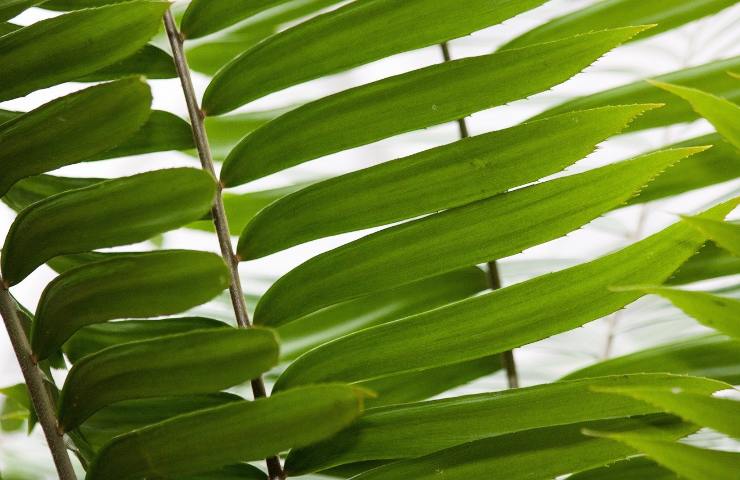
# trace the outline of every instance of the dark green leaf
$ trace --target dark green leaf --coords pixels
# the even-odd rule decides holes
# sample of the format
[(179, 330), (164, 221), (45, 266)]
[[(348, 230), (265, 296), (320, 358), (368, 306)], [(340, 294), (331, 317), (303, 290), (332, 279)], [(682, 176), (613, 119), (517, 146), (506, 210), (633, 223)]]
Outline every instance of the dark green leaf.
[(259, 469), (249, 464), (235, 464), (215, 471), (193, 475), (185, 477), (178, 477), (178, 480), (267, 480), (267, 475)]
[[(424, 47), (462, 36), (498, 23), (542, 4), (544, 0), (524, 0), (513, 2), (506, 0), (468, 0), (463, 10), (456, 0), (364, 0), (348, 4), (332, 12), (324, 14), (274, 36), (241, 55), (219, 72), (209, 86), (204, 96), (204, 109), (211, 115), (223, 114), (260, 97), (300, 83), (384, 58), (399, 53)], [(213, 4), (213, 0), (200, 0), (201, 5)], [(230, 3), (239, 3), (232, 0), (221, 0)], [(424, 102), (427, 107), (435, 102)]]
[(45, 199), (51, 196), (70, 190), (87, 187), (96, 183), (106, 180), (102, 178), (85, 178), (61, 177), (44, 174), (25, 178), (20, 180), (12, 186), (1, 200), (18, 213), (32, 204)]
[(717, 221), (697, 217), (683, 216), (682, 220), (700, 231), (718, 245), (726, 250), (736, 257), (740, 257), (740, 223)]
[(289, 0), (252, 0), (247, 2), (239, 0), (193, 0), (184, 14), (181, 24), (182, 33), (187, 38), (197, 38), (226, 28), (260, 12), (287, 2)]
[(245, 401), (181, 416), (117, 437), (102, 450), (89, 471), (87, 480), (113, 480), (136, 479), (151, 475), (186, 475), (240, 461), (258, 460), (294, 447), (304, 446), (330, 436), (353, 421), (360, 413), (365, 392), (350, 386), (340, 385), (317, 385), (289, 391), (251, 402)]
[(76, 331), (83, 326), (126, 317), (149, 317), (179, 313), (211, 299), (229, 285), (228, 271), (221, 257), (211, 253), (183, 250), (165, 251), (132, 254), (75, 268), (54, 279), (45, 289), (40, 300), (31, 335), (33, 350), (38, 358), (43, 359), (60, 346)]
[(129, 244), (142, 241), (200, 218), (210, 209), (215, 193), (215, 182), (211, 175), (202, 170), (187, 168), (177, 168), (153, 171), (123, 178), (100, 182), (84, 188), (65, 192), (38, 202), (22, 211), (15, 219), (5, 239), (2, 261), (2, 274), (5, 281), (12, 285), (22, 280), (39, 266), (57, 255), (80, 253), (95, 249)]
[[(236, 186), (319, 157), (407, 132), (454, 120), (475, 112), (539, 92), (567, 80), (617, 45), (641, 31), (646, 27), (629, 27), (593, 33), (514, 51), (506, 51), (439, 64), (347, 90), (308, 104), (291, 111), (255, 131), (240, 142), (225, 161), (221, 176), (226, 186)], [(342, 45), (344, 51), (356, 51), (347, 47)], [(217, 80), (211, 88), (220, 88)], [(374, 44), (383, 44), (372, 38)], [(210, 111), (206, 97), (206, 109)], [(621, 104), (635, 103), (630, 100)]]
[[(41, 21), (1, 37), (0, 42), (0, 62), (4, 67), (0, 76), (0, 100), (7, 100), (25, 95), (33, 91), (60, 83), (73, 80), (130, 56), (143, 47), (159, 28), (162, 15), (169, 6), (167, 1), (135, 1), (75, 12)], [(100, 116), (89, 114), (91, 119), (100, 120)]]
[(678, 476), (669, 470), (665, 469), (653, 461), (643, 457), (635, 457), (630, 459), (622, 461), (596, 469), (590, 470), (568, 477), (569, 480), (644, 480), (648, 479), (653, 480), (679, 480)]
[(667, 284), (680, 285), (707, 279), (737, 274), (740, 274), (740, 257), (734, 256), (729, 253), (712, 242), (707, 242), (700, 252), (683, 265), (675, 275), (665, 283)]
[(97, 71), (83, 76), (76, 79), (77, 81), (90, 82), (114, 79), (132, 75), (141, 75), (151, 79), (160, 79), (173, 78), (177, 76), (173, 58), (166, 52), (152, 45), (145, 45), (144, 47), (132, 55)]
[(42, 2), (44, 0), (4, 0), (0, 6), (0, 21), (8, 20), (13, 18), (24, 11)]
[(48, 261), (47, 265), (55, 271), (60, 274), (78, 267), (88, 264), (116, 258), (126, 257), (139, 254), (136, 252), (87, 252), (85, 253), (59, 256)]
[[(283, 198), (262, 211), (243, 231), (239, 242), (238, 253), (244, 259), (254, 259), (308, 241), (332, 235), (386, 224), (474, 202), (539, 179), (559, 171), (591, 153), (597, 144), (624, 128), (633, 119), (655, 105), (631, 105), (571, 113), (474, 137), (318, 183)], [(542, 151), (551, 152), (544, 159), (540, 155)]]
[(42, 173), (67, 165), (83, 161), (121, 143), (139, 129), (150, 115), (151, 94), (148, 85), (139, 78), (131, 78), (92, 87), (50, 102), (3, 125), (0, 129), (0, 142), (4, 146), (0, 155), (0, 167), (4, 171), (0, 183), (0, 196), (4, 195), (15, 182), (25, 177)]
[[(665, 151), (520, 189), (383, 230), (313, 258), (282, 277), (262, 297), (255, 311), (255, 322), (276, 327), (323, 307), (454, 269), (516, 254), (528, 248), (564, 235), (625, 202), (654, 177), (675, 162), (697, 150), (685, 149)], [(310, 280), (322, 277), (320, 285)]]

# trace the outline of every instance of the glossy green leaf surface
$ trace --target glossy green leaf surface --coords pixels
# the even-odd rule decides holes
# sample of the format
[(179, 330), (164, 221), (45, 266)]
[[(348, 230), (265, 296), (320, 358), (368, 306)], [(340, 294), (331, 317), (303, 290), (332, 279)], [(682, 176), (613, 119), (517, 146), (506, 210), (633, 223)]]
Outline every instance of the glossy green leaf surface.
[(740, 341), (720, 335), (709, 335), (696, 337), (651, 348), (600, 362), (571, 373), (562, 379), (567, 380), (594, 377), (608, 375), (627, 374), (643, 372), (668, 372), (676, 374), (715, 378), (733, 384), (740, 382)]
[(66, 379), (59, 400), (59, 421), (65, 431), (74, 429), (93, 413), (103, 407), (120, 401), (174, 395), (183, 395), (215, 392), (255, 378), (275, 365), (278, 358), (278, 345), (275, 335), (268, 329), (218, 329), (196, 330), (190, 332), (164, 336), (117, 345), (85, 357), (74, 365)]
[(525, 33), (506, 43), (501, 49), (513, 48), (560, 39), (580, 33), (628, 25), (638, 25), (657, 24), (654, 28), (637, 38), (642, 39), (676, 28), (684, 24), (718, 12), (735, 4), (734, 0), (703, 0), (687, 2), (677, 2), (673, 0), (602, 0), (587, 7), (554, 19)]
[(158, 320), (129, 320), (92, 325), (80, 329), (64, 344), (64, 352), (72, 363), (75, 363), (84, 357), (109, 347), (150, 338), (189, 332), (195, 330), (202, 330), (212, 328), (227, 328), (228, 324), (208, 318), (198, 317), (184, 317)]
[(58, 348), (77, 330), (86, 325), (127, 317), (150, 317), (178, 313), (210, 300), (229, 285), (229, 275), (225, 264), (219, 256), (210, 253), (185, 250), (164, 250), (162, 251), (132, 254), (75, 268), (55, 278), (45, 289), (40, 300), (32, 330), (31, 341), (34, 352), (39, 359), (46, 358), (54, 349)]
[(236, 0), (193, 0), (184, 14), (181, 24), (181, 29), (186, 38), (197, 38), (221, 30), (262, 11), (289, 1), (287, 0), (254, 0), (247, 2)]
[[(181, 416), (117, 437), (102, 450), (88, 473), (87, 480), (118, 480), (139, 478), (152, 475), (186, 475), (240, 461), (258, 460), (294, 447), (304, 446), (330, 436), (353, 421), (362, 412), (362, 402), (365, 392), (350, 386), (340, 385), (316, 385), (285, 392), (251, 402), (245, 401)], [(260, 440), (256, 442), (243, 441), (246, 437)]]
[(645, 457), (636, 457), (595, 469), (577, 473), (568, 478), (571, 480), (643, 480), (647, 479), (656, 480), (679, 480), (678, 476), (670, 470), (665, 469), (653, 461)]
[[(454, 269), (516, 254), (528, 248), (564, 235), (623, 203), (660, 172), (695, 150), (686, 149), (665, 151), (517, 190), (386, 229), (315, 257), (280, 278), (262, 297), (255, 311), (255, 322), (266, 325), (280, 325), (323, 307)], [(310, 279), (322, 277), (320, 288)]]
[(0, 142), (4, 146), (0, 155), (0, 167), (4, 171), (0, 181), (0, 195), (4, 195), (13, 184), (22, 178), (43, 173), (67, 165), (83, 161), (121, 143), (139, 129), (150, 115), (151, 94), (147, 84), (136, 77), (95, 86), (50, 102), (3, 125), (0, 129)]
[[(609, 287), (628, 281), (639, 283), (661, 283), (700, 247), (706, 239), (697, 231), (682, 223), (678, 223), (633, 245), (595, 260), (425, 313), (363, 330), (317, 348), (300, 357), (281, 376), (274, 388), (283, 389), (302, 384), (338, 380), (352, 382), (371, 379), (396, 373), (460, 362), (498, 353), (578, 327), (615, 311), (638, 299), (642, 294), (635, 292), (612, 292)], [(704, 214), (712, 218), (723, 218), (738, 204), (736, 199), (716, 207)], [(552, 311), (569, 312), (553, 320)], [(532, 291), (538, 292), (536, 298), (531, 296)]]
[(602, 428), (606, 430), (648, 432), (652, 438), (675, 440), (695, 430), (692, 426), (669, 418), (658, 416), (567, 425), (516, 433), (500, 437), (487, 438), (441, 451), (416, 459), (406, 460), (378, 468), (357, 476), (355, 480), (396, 480), (407, 479), (430, 480), (439, 478), (439, 471), (444, 472), (444, 479), (465, 480), (472, 478), (484, 478), (494, 472), (507, 479), (518, 480), (548, 480), (575, 471), (592, 468), (623, 459), (636, 453), (633, 448), (622, 445), (617, 448), (604, 439), (588, 438), (580, 432), (584, 428)]
[[(391, 55), (440, 43), (496, 24), (543, 3), (543, 0), (468, 0), (463, 10), (455, 0), (360, 0), (291, 28), (268, 39), (238, 57), (219, 72), (208, 87), (204, 96), (204, 109), (211, 115), (223, 114), (251, 101), (290, 86), (384, 58)], [(210, 5), (214, 0), (199, 0), (200, 5)], [(219, 0), (223, 3), (240, 3), (233, 0)]]
[[(137, 52), (159, 29), (163, 13), (170, 6), (167, 1), (135, 1), (75, 12), (41, 21), (0, 37), (0, 62), (4, 67), (0, 75), (0, 100), (6, 100), (22, 96), (36, 90), (79, 78), (125, 58)], [(91, 115), (95, 120), (100, 120), (99, 115)]]
[(732, 255), (724, 249), (718, 246), (713, 242), (707, 242), (700, 252), (685, 263), (673, 277), (665, 283), (672, 285), (681, 285), (707, 279), (738, 274), (740, 273), (740, 257)]
[(255, 131), (240, 142), (225, 161), (220, 177), (226, 186), (236, 186), (325, 155), (377, 141), (392, 136), (458, 119), (470, 114), (536, 93), (563, 82), (627, 39), (641, 31), (646, 27), (628, 27), (588, 34), (514, 51), (507, 51), (438, 64), (344, 91), (307, 104), (289, 112)]
[(691, 480), (714, 480), (718, 479), (737, 480), (740, 476), (740, 453), (704, 449), (691, 446), (634, 432), (607, 432), (587, 430), (590, 435), (611, 439), (633, 448), (644, 453), (665, 467), (674, 471), (684, 478)]
[(152, 45), (145, 45), (142, 49), (127, 57), (92, 73), (83, 76), (76, 79), (78, 81), (90, 81), (90, 82), (114, 79), (134, 75), (141, 75), (151, 79), (163, 79), (176, 77), (176, 72), (173, 59), (168, 53)]
[(12, 285), (20, 281), (46, 261), (59, 255), (85, 252), (91, 250), (139, 242), (188, 223), (201, 217), (210, 210), (215, 193), (215, 183), (212, 177), (202, 170), (187, 168), (174, 168), (154, 171), (97, 183), (81, 189), (73, 190), (42, 200), (23, 210), (15, 219), (5, 239), (2, 261), (2, 277)]
[[(237, 250), (243, 259), (254, 259), (308, 241), (337, 234), (386, 224), (474, 202), (555, 173), (591, 153), (597, 144), (624, 128), (633, 119), (654, 105), (631, 105), (570, 113), (470, 138), (321, 182), (287, 196), (260, 212), (242, 233)], [(544, 157), (538, 154), (543, 151), (552, 152)]]
[(718, 245), (734, 255), (740, 257), (740, 223), (719, 221), (696, 217), (684, 216), (682, 218), (684, 222), (699, 230)]
[[(634, 399), (595, 392), (593, 386), (673, 386), (706, 394), (726, 388), (726, 384), (712, 380), (661, 374), (649, 374), (597, 378), (551, 384), (491, 393), (472, 395), (370, 409), (355, 423), (332, 438), (313, 446), (291, 452), (286, 463), (286, 469), (295, 474), (322, 470), (332, 466), (368, 460), (386, 460), (417, 457), (446, 448), (486, 438), (537, 428), (653, 413), (661, 410)], [(527, 405), (527, 415), (521, 415), (523, 405)]]

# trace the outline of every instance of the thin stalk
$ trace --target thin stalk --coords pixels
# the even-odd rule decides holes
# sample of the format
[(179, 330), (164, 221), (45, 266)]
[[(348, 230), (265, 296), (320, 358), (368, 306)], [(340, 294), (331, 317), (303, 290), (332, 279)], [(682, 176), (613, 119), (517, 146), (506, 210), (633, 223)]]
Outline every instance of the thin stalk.
[[(238, 259), (234, 252), (222, 196), (223, 186), (218, 180), (215, 170), (212, 155), (204, 125), (205, 114), (200, 107), (193, 86), (190, 72), (184, 52), (183, 44), (184, 40), (176, 25), (170, 10), (165, 13), (164, 21), (175, 64), (188, 108), (192, 131), (202, 168), (211, 174), (217, 182), (217, 188), (213, 207), (211, 212), (223, 259), (229, 268), (231, 279), (229, 291), (237, 323), (240, 328), (250, 328), (251, 324), (248, 314), (244, 295), (238, 271)], [(284, 480), (286, 476), (278, 457), (274, 456), (266, 460), (270, 480)], [(261, 376), (251, 382), (254, 397), (259, 398), (268, 396)]]
[(31, 401), (47, 441), (60, 480), (76, 480), (76, 475), (73, 468), (55, 412), (54, 404), (44, 381), (44, 375), (34, 360), (29, 342), (18, 315), (15, 302), (12, 298), (5, 283), (0, 278), (0, 311), (29, 392)]
[[(501, 354), (501, 360), (506, 373), (508, 385), (510, 389), (519, 387), (519, 382), (513, 350), (509, 350)], [(500, 275), (496, 261), (492, 260), (487, 263), (487, 272), (489, 287), (493, 290), (500, 289), (502, 285)], [(457, 120), (459, 133), (461, 140), (470, 136), (466, 121), (463, 117)], [(447, 41), (440, 44), (444, 61), (447, 62), (451, 61), (451, 55)]]

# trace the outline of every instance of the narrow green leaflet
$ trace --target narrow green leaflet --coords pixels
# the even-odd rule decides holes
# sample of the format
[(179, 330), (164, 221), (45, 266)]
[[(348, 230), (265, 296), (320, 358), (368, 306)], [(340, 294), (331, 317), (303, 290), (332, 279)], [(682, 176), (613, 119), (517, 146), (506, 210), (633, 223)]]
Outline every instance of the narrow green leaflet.
[(45, 289), (40, 300), (32, 330), (31, 341), (33, 350), (38, 359), (43, 359), (60, 346), (77, 330), (86, 325), (127, 317), (151, 317), (178, 313), (210, 300), (229, 285), (228, 271), (221, 257), (212, 253), (184, 250), (164, 250), (155, 252), (132, 254), (75, 268), (55, 278)]
[(699, 217), (683, 216), (683, 221), (700, 231), (711, 239), (718, 245), (734, 255), (740, 257), (740, 223), (711, 220)]
[(101, 160), (126, 156), (173, 150), (186, 150), (195, 148), (190, 125), (180, 117), (166, 111), (153, 110), (148, 120), (139, 130), (116, 147), (87, 160)]
[[(310, 20), (271, 37), (238, 57), (219, 72), (206, 90), (203, 101), (204, 110), (211, 115), (220, 115), (273, 92), (304, 82), (397, 54), (450, 40), (499, 23), (518, 14), (542, 4), (544, 0), (468, 0), (462, 10), (457, 0), (360, 0)], [(214, 4), (213, 0), (199, 0), (200, 5)], [(233, 0), (221, 0), (228, 3), (240, 3)]]
[(629, 204), (637, 204), (664, 198), (700, 188), (740, 178), (740, 151), (728, 143), (718, 133), (712, 133), (670, 145), (664, 148), (681, 148), (705, 145), (713, 145), (710, 149), (683, 160), (649, 184), (639, 195), (631, 200)]
[(732, 255), (712, 242), (707, 242), (700, 252), (685, 263), (673, 277), (665, 283), (672, 285), (681, 285), (712, 278), (738, 274), (740, 273), (740, 257)]
[(132, 75), (142, 75), (150, 79), (163, 79), (176, 77), (176, 72), (173, 58), (166, 52), (152, 45), (146, 45), (134, 54), (94, 72), (75, 79), (78, 81), (88, 81), (92, 82), (97, 81), (114, 79)]
[(92, 414), (104, 406), (124, 400), (215, 392), (251, 380), (276, 365), (278, 358), (278, 345), (274, 333), (269, 330), (225, 328), (201, 330), (159, 337), (117, 345), (86, 357), (75, 364), (66, 379), (59, 400), (59, 421), (62, 428), (67, 431), (74, 429)]
[(32, 204), (45, 199), (51, 196), (70, 190), (87, 187), (96, 183), (107, 180), (102, 178), (88, 178), (62, 177), (44, 174), (25, 178), (15, 183), (2, 198), (4, 203), (17, 212), (21, 211)]
[(15, 182), (23, 178), (89, 159), (93, 155), (100, 153), (123, 142), (142, 126), (150, 114), (151, 93), (147, 84), (139, 78), (130, 78), (88, 88), (53, 101), (14, 119), (0, 128), (0, 142), (3, 146), (0, 156), (0, 168), (3, 172), (0, 182), (0, 196), (4, 195)]
[(150, 338), (189, 332), (195, 330), (202, 330), (212, 328), (227, 328), (228, 324), (208, 318), (198, 317), (186, 317), (182, 318), (171, 318), (159, 320), (129, 320), (91, 325), (80, 329), (64, 344), (64, 351), (71, 362), (75, 363), (84, 357), (109, 347)]
[[(626, 283), (661, 283), (697, 250), (706, 239), (697, 231), (680, 222), (631, 246), (596, 260), (428, 312), (357, 332), (312, 350), (295, 361), (280, 377), (275, 388), (283, 389), (301, 384), (338, 380), (350, 382), (366, 380), (401, 372), (434, 367), (487, 356), (539, 340), (578, 327), (615, 311), (636, 300), (642, 295), (638, 292), (612, 292), (609, 287)], [(704, 214), (711, 218), (722, 218), (739, 203), (736, 199), (720, 205)], [(554, 320), (551, 312), (562, 312)]]
[[(243, 231), (239, 241), (238, 252), (243, 259), (255, 259), (307, 241), (332, 235), (390, 223), (466, 204), (504, 192), (508, 189), (537, 180), (560, 170), (591, 153), (597, 144), (624, 128), (633, 119), (655, 105), (630, 105), (569, 113), (470, 138), (318, 183), (283, 198), (262, 211)], [(542, 151), (551, 152), (543, 158)]]
[(635, 454), (634, 448), (604, 439), (589, 438), (581, 433), (582, 428), (601, 428), (605, 430), (648, 432), (652, 438), (675, 440), (695, 430), (690, 424), (678, 422), (670, 417), (654, 416), (629, 419), (621, 419), (598, 422), (567, 425), (516, 433), (500, 437), (489, 438), (457, 446), (416, 459), (412, 459), (390, 464), (359, 475), (354, 480), (437, 480), (443, 471), (445, 480), (467, 480), (471, 478), (489, 478), (494, 475), (511, 480), (550, 480), (571, 472), (602, 466)]
[(670, 288), (651, 286), (639, 287), (629, 287), (625, 289), (641, 291), (646, 294), (655, 294), (663, 297), (704, 325), (727, 335), (740, 339), (740, 300), (719, 296), (704, 292), (682, 290)]
[[(600, 393), (593, 390), (594, 386), (610, 386), (677, 387), (688, 391), (706, 394), (727, 388), (726, 384), (713, 380), (662, 374), (633, 375), (597, 378), (541, 385), (519, 389), (383, 407), (369, 410), (355, 423), (328, 440), (290, 453), (285, 466), (293, 475), (322, 470), (333, 466), (369, 460), (386, 460), (417, 457), (446, 448), (486, 438), (537, 428), (654, 413), (662, 410), (630, 398)], [(521, 415), (523, 406), (527, 406), (527, 415)]]
[(679, 480), (678, 476), (670, 470), (665, 469), (653, 461), (645, 457), (635, 457), (596, 469), (594, 469), (575, 474), (567, 478), (570, 480), (643, 480), (647, 479), (654, 480)]
[(602, 0), (585, 8), (554, 19), (525, 33), (506, 43), (501, 49), (515, 48), (559, 39), (585, 32), (627, 25), (637, 25), (656, 24), (656, 28), (652, 29), (639, 37), (641, 39), (676, 28), (684, 24), (718, 12), (735, 4), (735, 0), (703, 0), (687, 2), (677, 2), (673, 0)]
[(740, 479), (740, 453), (723, 451), (709, 450), (654, 437), (636, 432), (610, 432), (589, 430), (585, 433), (598, 437), (614, 440), (644, 453), (665, 467), (676, 472), (683, 478), (690, 480), (715, 480), (719, 479), (734, 480)]
[(249, 464), (238, 464), (234, 465), (228, 466), (215, 471), (182, 477), (178, 477), (178, 480), (267, 480), (267, 475), (259, 469)]
[[(184, 415), (147, 427), (117, 437), (102, 450), (88, 472), (87, 480), (115, 480), (136, 479), (153, 475), (188, 475), (236, 462), (262, 459), (289, 449), (310, 444), (334, 434), (352, 422), (362, 411), (364, 391), (349, 385), (318, 385), (296, 389), (251, 402), (245, 401)], [(260, 441), (243, 441), (252, 438)]]
[[(167, 1), (135, 1), (75, 12), (42, 21), (0, 37), (0, 63), (3, 67), (0, 77), (0, 101), (20, 97), (36, 90), (79, 78), (125, 58), (135, 53), (158, 31), (163, 13), (170, 6)], [(99, 120), (106, 116), (87, 114), (88, 118)]]
[[(665, 107), (648, 116), (641, 117), (631, 124), (627, 131), (634, 131), (670, 125), (675, 123), (693, 121), (699, 117), (687, 102), (677, 98), (672, 94), (645, 81), (641, 80), (623, 86), (567, 101), (538, 115), (533, 118), (542, 118), (565, 112), (609, 105), (632, 103), (666, 103)], [(735, 103), (740, 102), (740, 83), (726, 72), (740, 69), (740, 55), (726, 60), (721, 60), (655, 77), (653, 79), (662, 82), (693, 88), (697, 88)]]
[[(470, 114), (536, 93), (565, 81), (599, 58), (603, 54), (644, 29), (646, 27), (628, 27), (588, 34), (514, 51), (507, 51), (443, 63), (385, 79), (338, 93), (297, 108), (258, 129), (240, 142), (225, 161), (221, 176), (226, 186), (236, 186), (325, 155), (377, 141), (395, 135), (455, 120)], [(344, 51), (355, 51), (342, 45)], [(621, 104), (635, 103), (630, 100)]]
[(88, 264), (116, 258), (128, 257), (132, 255), (136, 256), (139, 252), (124, 252), (87, 252), (79, 254), (64, 255), (56, 257), (48, 261), (47, 264), (51, 269), (60, 274), (78, 267)]
[(720, 335), (701, 336), (663, 345), (601, 362), (571, 373), (563, 378), (565, 380), (643, 372), (668, 372), (678, 374), (715, 378), (733, 384), (740, 383), (740, 341)]
[[(685, 149), (659, 152), (616, 164), (520, 189), (383, 230), (313, 258), (279, 279), (262, 297), (255, 311), (255, 323), (274, 326), (281, 325), (323, 307), (454, 269), (512, 255), (565, 234), (587, 223), (602, 214), (622, 204), (665, 168), (698, 150)], [(320, 287), (314, 280), (321, 277)]]
[(653, 81), (653, 85), (678, 96), (689, 102), (694, 110), (700, 115), (710, 121), (720, 135), (721, 135), (737, 148), (740, 149), (740, 106), (726, 100), (693, 88), (688, 88), (661, 82)]
[(740, 439), (740, 424), (737, 420), (740, 414), (740, 401), (724, 398), (719, 398), (697, 393), (684, 391), (679, 388), (663, 389), (632, 387), (608, 386), (604, 387), (595, 387), (596, 391), (625, 395), (644, 401), (665, 411), (679, 416), (698, 425), (709, 427)]
[(2, 256), (2, 274), (4, 279), (12, 285), (22, 280), (35, 269), (50, 259), (59, 255), (85, 252), (91, 250), (139, 242), (198, 219), (209, 211), (215, 194), (215, 183), (212, 177), (202, 170), (190, 168), (174, 168), (154, 171), (97, 183), (85, 188), (68, 191), (33, 204), (17, 216), (6, 237)]
[(485, 273), (477, 267), (466, 267), (371, 295), (344, 302), (324, 309), (282, 326), (277, 330), (281, 341), (281, 354), (284, 360), (290, 360), (321, 344), (355, 331), (433, 309), (474, 295), (488, 289), (488, 281)]
[(252, 0), (247, 2), (239, 0), (193, 0), (186, 10), (181, 23), (182, 34), (187, 38), (196, 38), (216, 32), (262, 11), (289, 1), (287, 0)]

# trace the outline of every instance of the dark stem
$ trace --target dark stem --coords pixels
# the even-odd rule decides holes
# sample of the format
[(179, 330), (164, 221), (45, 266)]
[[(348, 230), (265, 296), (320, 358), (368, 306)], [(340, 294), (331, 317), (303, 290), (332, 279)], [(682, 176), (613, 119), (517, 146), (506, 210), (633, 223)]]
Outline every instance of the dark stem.
[[(508, 388), (519, 388), (519, 382), (513, 351), (512, 349), (501, 354), (502, 364), (506, 372), (508, 384)], [(500, 289), (502, 285), (497, 263), (494, 260), (487, 262), (487, 273), (490, 289), (495, 290)], [(463, 117), (457, 120), (460, 137), (464, 139), (470, 136), (466, 121)], [(451, 57), (447, 41), (440, 44), (444, 61), (447, 62), (451, 61)]]
[[(216, 195), (212, 209), (212, 216), (222, 255), (230, 270), (231, 280), (229, 291), (237, 323), (240, 328), (250, 328), (251, 324), (249, 317), (238, 271), (238, 259), (234, 253), (222, 196), (223, 185), (218, 181), (204, 124), (205, 115), (199, 106), (183, 47), (183, 38), (177, 28), (170, 10), (165, 13), (164, 21), (167, 34), (187, 105), (194, 139), (201, 164), (203, 169), (211, 174), (217, 183)], [(270, 480), (284, 480), (286, 476), (279, 459), (277, 456), (266, 459)], [(268, 396), (261, 376), (251, 382), (254, 397), (259, 398)]]
[(56, 467), (60, 480), (76, 480), (76, 476), (67, 451), (63, 436), (59, 428), (53, 401), (44, 382), (44, 375), (33, 359), (30, 344), (17, 313), (17, 307), (6, 286), (0, 278), (0, 311), (29, 392), (32, 404), (44, 433)]

